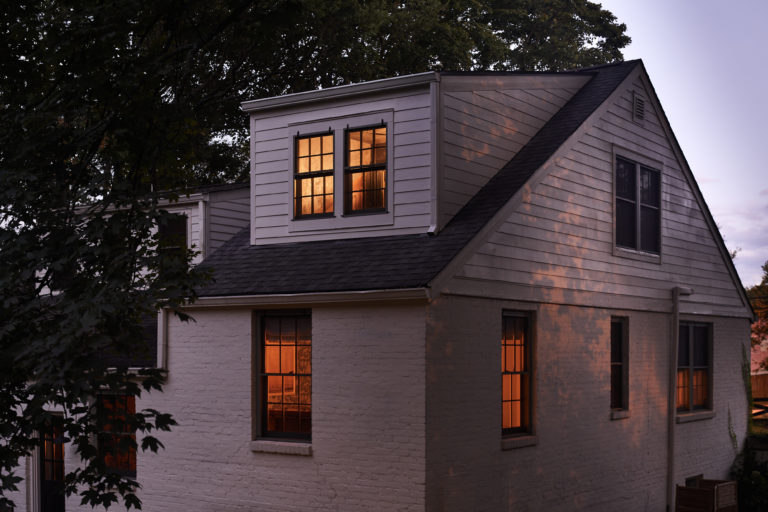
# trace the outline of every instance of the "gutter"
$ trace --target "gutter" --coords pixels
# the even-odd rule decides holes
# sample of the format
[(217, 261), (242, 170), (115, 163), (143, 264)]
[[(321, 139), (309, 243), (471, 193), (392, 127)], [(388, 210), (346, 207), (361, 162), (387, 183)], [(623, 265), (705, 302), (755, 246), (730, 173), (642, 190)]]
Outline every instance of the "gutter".
[(357, 303), (364, 302), (399, 300), (397, 301), (431, 301), (431, 292), (429, 288), (407, 288), (405, 289), (349, 291), (335, 292), (301, 293), (261, 295), (218, 296), (200, 297), (193, 303), (184, 309), (216, 307), (245, 307), (275, 305), (317, 304), (347, 302), (353, 301)]
[(691, 288), (677, 286), (672, 289), (673, 308), (672, 315), (672, 321), (669, 351), (668, 409), (667, 424), (667, 487), (666, 491), (667, 497), (667, 511), (673, 511), (675, 495), (675, 435), (676, 409), (676, 393), (678, 357), (680, 311), (680, 296), (690, 296), (693, 292)]

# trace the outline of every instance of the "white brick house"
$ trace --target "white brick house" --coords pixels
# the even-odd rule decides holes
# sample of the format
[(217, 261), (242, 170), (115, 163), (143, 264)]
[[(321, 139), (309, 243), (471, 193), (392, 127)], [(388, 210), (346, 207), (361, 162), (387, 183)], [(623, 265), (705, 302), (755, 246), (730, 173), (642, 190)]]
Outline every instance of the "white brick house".
[[(251, 128), (250, 225), (204, 259), (217, 278), (191, 309), (193, 324), (163, 315), (159, 331), (159, 363), (169, 370), (165, 393), (143, 397), (136, 405), (171, 412), (180, 425), (161, 438), (167, 449), (159, 455), (138, 453), (136, 469), (145, 509), (189, 511), (304, 510), (662, 510), (674, 497), (674, 486), (693, 476), (725, 478), (746, 434), (747, 403), (742, 371), (747, 356), (751, 310), (728, 254), (640, 61), (562, 73), (428, 73), (246, 102)], [(77, 510), (75, 496), (66, 507)]]

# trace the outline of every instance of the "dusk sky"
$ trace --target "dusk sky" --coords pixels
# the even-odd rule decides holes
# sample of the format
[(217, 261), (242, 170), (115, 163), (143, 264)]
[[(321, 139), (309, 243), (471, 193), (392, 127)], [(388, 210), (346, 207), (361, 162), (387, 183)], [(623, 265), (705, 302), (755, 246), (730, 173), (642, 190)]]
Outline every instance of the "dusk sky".
[(624, 50), (625, 59), (642, 59), (676, 136), (729, 249), (741, 248), (734, 262), (745, 287), (757, 284), (762, 276), (761, 266), (768, 258), (768, 173), (762, 151), (768, 147), (768, 46), (768, 0), (734, 0), (727, 2), (708, 0), (596, 0), (627, 25), (627, 32), (634, 42)]

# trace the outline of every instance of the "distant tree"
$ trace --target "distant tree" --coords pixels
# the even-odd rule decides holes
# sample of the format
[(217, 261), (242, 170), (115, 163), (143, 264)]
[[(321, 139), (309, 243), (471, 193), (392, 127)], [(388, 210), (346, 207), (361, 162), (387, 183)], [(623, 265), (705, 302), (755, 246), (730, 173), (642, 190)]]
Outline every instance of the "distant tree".
[[(63, 412), (63, 430), (84, 463), (67, 474), (67, 493), (79, 493), (83, 504), (108, 506), (118, 501), (139, 509), (138, 482), (108, 471), (94, 444), (94, 436), (103, 426), (93, 397), (106, 390), (136, 396), (162, 387), (163, 372), (150, 369), (135, 379), (126, 368), (109, 369), (100, 354), (107, 350), (130, 356), (141, 336), (140, 319), (164, 306), (180, 313), (207, 276), (157, 249), (156, 227), (169, 221), (161, 205), (162, 192), (203, 184), (241, 180), (247, 178), (247, 120), (238, 107), (243, 100), (435, 69), (555, 70), (621, 60), (621, 49), (629, 43), (623, 24), (596, 3), (583, 0), (419, 0), (400, 2), (381, 0), (190, 0), (182, 2), (148, 2), (137, 0), (32, 0), (6, 3), (0, 11), (0, 361), (0, 509), (13, 508), (7, 493), (18, 486), (17, 463), (40, 443), (37, 433), (51, 421), (51, 409)], [(142, 449), (157, 450), (161, 445), (154, 432), (171, 428), (175, 420), (161, 411), (145, 410), (126, 416), (126, 423), (142, 435)]]

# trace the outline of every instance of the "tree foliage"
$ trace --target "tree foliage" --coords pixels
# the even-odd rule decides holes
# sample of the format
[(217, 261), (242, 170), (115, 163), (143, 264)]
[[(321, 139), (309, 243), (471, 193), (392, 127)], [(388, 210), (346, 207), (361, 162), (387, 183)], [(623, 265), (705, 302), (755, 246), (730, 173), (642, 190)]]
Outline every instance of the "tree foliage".
[[(136, 395), (162, 389), (163, 372), (145, 369), (138, 378), (125, 368), (109, 368), (100, 355), (109, 350), (131, 356), (141, 336), (140, 319), (164, 306), (181, 314), (180, 306), (192, 300), (207, 276), (157, 250), (156, 226), (167, 223), (162, 192), (208, 183), (229, 182), (247, 178), (247, 120), (238, 107), (243, 100), (429, 70), (558, 70), (619, 60), (629, 39), (612, 14), (587, 0), (417, 0), (402, 2), (379, 0), (198, 0), (155, 2), (136, 0), (34, 0), (4, 5), (0, 17), (0, 319), (0, 508), (13, 506), (6, 496), (18, 485), (17, 463), (39, 443), (37, 432), (51, 421), (51, 410), (63, 412), (65, 435), (84, 463), (67, 475), (67, 493), (79, 493), (84, 504), (107, 506), (119, 500), (139, 508), (136, 482), (106, 470), (92, 439), (101, 426), (93, 397), (106, 390)], [(131, 427), (143, 435), (142, 450), (162, 447), (154, 432), (170, 429), (175, 420), (159, 411), (143, 410), (126, 418)]]

